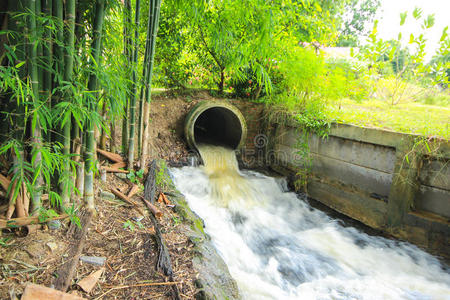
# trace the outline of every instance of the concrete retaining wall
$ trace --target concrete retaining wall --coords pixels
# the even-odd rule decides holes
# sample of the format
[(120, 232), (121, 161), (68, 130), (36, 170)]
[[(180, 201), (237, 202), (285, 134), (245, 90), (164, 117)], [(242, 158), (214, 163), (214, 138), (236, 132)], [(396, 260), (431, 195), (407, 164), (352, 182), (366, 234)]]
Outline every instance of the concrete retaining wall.
[[(272, 121), (266, 131), (269, 142), (265, 149), (266, 163), (274, 170), (291, 177), (293, 182), (308, 167), (306, 191), (309, 196), (338, 211), (370, 226), (429, 249), (446, 257), (450, 257), (450, 181), (450, 145), (448, 141), (433, 140), (428, 142), (431, 152), (416, 142), (417, 136), (375, 129), (364, 128), (348, 125), (333, 125), (327, 139), (323, 140), (314, 135), (310, 135), (307, 142), (310, 150), (310, 159), (305, 159), (300, 153), (299, 140), (302, 135), (301, 130), (292, 122), (283, 125)], [(414, 148), (419, 151), (410, 151)]]

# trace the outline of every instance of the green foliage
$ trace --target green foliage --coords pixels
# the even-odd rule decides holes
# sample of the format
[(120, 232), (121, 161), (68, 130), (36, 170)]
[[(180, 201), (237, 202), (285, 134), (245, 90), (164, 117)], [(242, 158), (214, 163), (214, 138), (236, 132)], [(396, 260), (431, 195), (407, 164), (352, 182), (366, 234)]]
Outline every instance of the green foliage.
[(155, 182), (158, 187), (162, 190), (164, 190), (168, 187), (169, 183), (169, 179), (167, 177), (167, 166), (165, 161), (163, 160), (161, 160), (156, 171), (155, 176)]
[(54, 217), (58, 217), (59, 215), (53, 209), (49, 209), (41, 208), (41, 210), (39, 212), (39, 217), (38, 215), (39, 222), (43, 223), (50, 219)]
[(142, 169), (137, 171), (132, 170), (128, 173), (127, 173), (126, 177), (133, 183), (139, 183), (139, 179), (143, 179), (144, 169)]
[(139, 221), (134, 221), (134, 222), (131, 220), (127, 220), (127, 221), (123, 223), (123, 229), (129, 229), (130, 231), (134, 231), (135, 227), (137, 226), (141, 229), (145, 228), (144, 227), (144, 225)]
[(337, 42), (337, 46), (344, 47), (354, 47), (359, 44), (358, 37), (365, 36), (369, 33), (367, 26), (373, 21), (376, 14), (381, 5), (381, 0), (351, 0), (349, 1), (345, 1), (345, 9), (340, 17), (343, 21), (341, 27), (339, 37)]
[[(336, 20), (334, 16), (344, 9), (341, 1), (312, 1), (294, 2), (278, 1), (270, 2), (259, 0), (236, 1), (232, 0), (200, 2), (173, 1), (163, 1), (161, 27), (159, 35), (162, 50), (156, 55), (160, 66), (159, 83), (169, 87), (183, 87), (190, 86), (211, 88), (215, 87), (221, 92), (230, 90), (239, 96), (257, 98), (271, 93), (278, 73), (273, 71), (272, 60), (282, 60), (285, 54), (290, 52), (289, 45), (297, 45), (299, 41), (330, 43), (336, 36)], [(193, 70), (201, 70), (208, 75), (203, 79)]]

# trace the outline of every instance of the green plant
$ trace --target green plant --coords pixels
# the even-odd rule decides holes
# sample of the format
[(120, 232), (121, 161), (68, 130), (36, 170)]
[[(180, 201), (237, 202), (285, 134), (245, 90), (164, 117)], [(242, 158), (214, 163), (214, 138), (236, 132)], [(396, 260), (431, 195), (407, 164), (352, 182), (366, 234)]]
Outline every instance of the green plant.
[(161, 188), (160, 189), (164, 190), (167, 188), (168, 184), (168, 180), (166, 175), (167, 171), (167, 166), (165, 161), (161, 161), (155, 175), (155, 181), (157, 186)]
[(41, 208), (38, 216), (39, 222), (43, 223), (47, 221), (49, 219), (54, 217), (58, 217), (59, 216), (57, 212), (52, 209), (49, 209)]
[(141, 169), (137, 171), (132, 170), (127, 173), (126, 177), (133, 183), (139, 183), (139, 179), (142, 179), (144, 174), (144, 169)]
[(0, 238), (0, 246), (3, 247), (7, 247), (11, 246), (11, 243), (8, 243), (9, 240), (11, 240), (11, 237), (6, 237), (4, 238)]
[(123, 228), (126, 229), (128, 228), (130, 231), (134, 231), (135, 227), (134, 223), (130, 220), (127, 220), (125, 223), (124, 221)]
[(145, 227), (144, 226), (140, 221), (136, 221), (134, 222), (130, 220), (127, 220), (127, 221), (123, 223), (123, 229), (129, 229), (130, 231), (134, 231), (135, 227), (136, 226), (137, 226), (141, 229)]

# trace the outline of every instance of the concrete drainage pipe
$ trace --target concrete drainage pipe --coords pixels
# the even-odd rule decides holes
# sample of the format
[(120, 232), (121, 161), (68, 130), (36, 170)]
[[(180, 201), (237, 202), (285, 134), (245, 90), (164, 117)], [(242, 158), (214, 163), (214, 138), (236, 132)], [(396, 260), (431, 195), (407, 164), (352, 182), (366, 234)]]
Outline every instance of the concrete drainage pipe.
[(186, 116), (184, 130), (186, 140), (190, 149), (197, 149), (197, 145), (202, 143), (223, 146), (233, 149), (239, 149), (244, 145), (247, 134), (247, 128), (245, 120), (241, 112), (235, 106), (223, 101), (202, 101), (195, 105)]

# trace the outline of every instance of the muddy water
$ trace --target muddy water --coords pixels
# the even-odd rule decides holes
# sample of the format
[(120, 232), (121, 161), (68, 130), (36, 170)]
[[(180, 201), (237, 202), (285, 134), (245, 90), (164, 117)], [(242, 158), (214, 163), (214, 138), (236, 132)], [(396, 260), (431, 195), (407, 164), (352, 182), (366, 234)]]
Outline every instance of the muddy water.
[(228, 266), (231, 274), (237, 281), (243, 299), (450, 299), (450, 273), (435, 258), (412, 245), (383, 238), (370, 236), (355, 229), (341, 226), (338, 221), (311, 207), (297, 195), (286, 190), (284, 181), (248, 171), (239, 171), (235, 156), (231, 150), (210, 146), (201, 146), (200, 150), (205, 166), (199, 167), (187, 167), (171, 170), (177, 187), (186, 197), (191, 207), (205, 222), (205, 228)]

